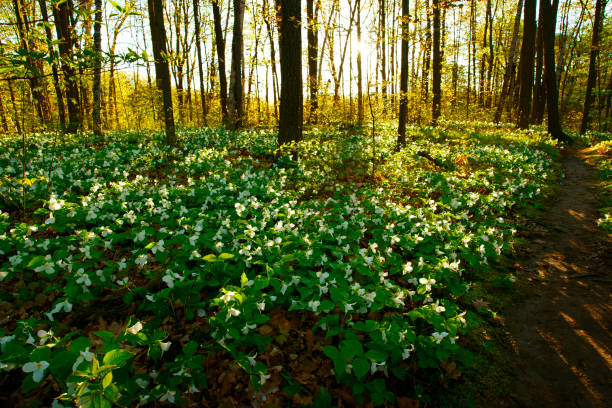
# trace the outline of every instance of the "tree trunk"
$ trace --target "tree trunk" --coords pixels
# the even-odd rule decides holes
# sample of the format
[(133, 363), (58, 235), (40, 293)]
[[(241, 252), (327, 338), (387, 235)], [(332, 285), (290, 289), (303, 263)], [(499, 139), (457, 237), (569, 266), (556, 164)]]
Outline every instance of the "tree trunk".
[(302, 116), (303, 112), (301, 51), (301, 0), (279, 0), (280, 29), (279, 34), (281, 65), (281, 96), (278, 141), (279, 145), (301, 140), (302, 136)]
[(387, 92), (387, 79), (386, 64), (387, 66), (386, 57), (386, 4), (385, 0), (379, 0), (380, 22), (380, 37), (381, 59), (380, 74), (381, 72), (381, 90), (383, 98), (386, 100)]
[(507, 98), (510, 91), (510, 83), (515, 74), (516, 68), (516, 60), (518, 52), (518, 40), (520, 25), (523, 4), (523, 0), (518, 0), (517, 8), (515, 16), (512, 38), (510, 48), (508, 52), (508, 61), (504, 75), (500, 97), (494, 118), (494, 123), (499, 123), (501, 119), (501, 115)]
[(166, 41), (166, 35), (162, 0), (148, 0), (149, 17), (155, 64), (157, 87), (162, 91), (163, 103), (163, 107), (166, 135), (166, 144), (170, 146), (176, 145), (176, 135), (172, 102), (172, 93), (169, 66), (167, 58)]
[(542, 8), (539, 9), (538, 26), (536, 36), (536, 62), (532, 105), (531, 110), (531, 118), (530, 120), (531, 124), (542, 124), (545, 109), (546, 99), (546, 95), (544, 87), (543, 74), (544, 56)]
[(7, 81), (8, 85), (9, 93), (13, 110), (13, 122), (16, 128), (18, 134), (22, 134), (22, 130), (18, 117), (18, 111), (17, 104), (13, 87), (13, 83), (12, 79)]
[(205, 127), (207, 124), (207, 115), (208, 111), (204, 85), (204, 76), (203, 63), (201, 49), (200, 13), (199, 6), (199, 0), (193, 0), (194, 23), (195, 27), (195, 33), (196, 49), (198, 65), (199, 80), (200, 94), (200, 100), (202, 112), (202, 122)]
[(243, 52), (243, 28), (245, 4), (245, 0), (233, 0), (234, 12), (234, 20), (232, 44), (232, 54), (230, 80), (230, 91), (228, 103), (228, 110), (229, 120), (228, 127), (233, 130), (237, 130), (243, 126), (243, 119), (244, 113), (243, 102), (244, 96), (242, 76)]
[(357, 106), (358, 122), (361, 126), (364, 120), (363, 90), (363, 77), (362, 58), (361, 35), (361, 0), (357, 0), (357, 15), (356, 24), (358, 48), (357, 53)]
[(225, 40), (223, 35), (223, 31), (221, 23), (221, 15), (218, 0), (211, 0), (213, 11), (214, 28), (218, 62), (220, 94), (220, 101), (222, 113), (222, 119), (223, 123), (228, 123), (227, 92), (226, 66), (225, 65)]
[(50, 120), (50, 108), (48, 99), (46, 95), (46, 85), (42, 76), (43, 70), (41, 61), (33, 59), (30, 54), (33, 48), (29, 36), (30, 30), (29, 23), (25, 9), (25, 4), (20, 0), (13, 0), (13, 3), (20, 42), (20, 47), (27, 53), (26, 58), (26, 64), (31, 72), (28, 79), (30, 84), (30, 88), (36, 102), (36, 107), (37, 113), (43, 125), (47, 125)]
[(545, 61), (544, 77), (546, 89), (548, 118), (548, 131), (552, 137), (560, 141), (569, 141), (568, 136), (562, 131), (558, 108), (558, 95), (556, 75), (555, 54), (555, 50), (554, 46), (555, 40), (556, 14), (556, 9), (558, 5), (558, 0), (553, 0), (553, 5), (551, 5), (550, 0), (540, 0), (540, 6), (542, 10), (543, 18), (544, 55)]
[(600, 33), (602, 24), (603, 16), (606, 4), (606, 0), (596, 0), (595, 14), (592, 31), (592, 36), (590, 56), (588, 78), (584, 103), (583, 116), (580, 130), (580, 134), (584, 134), (588, 128), (590, 111), (592, 100), (592, 91), (596, 84), (597, 74), (596, 65), (599, 52)]
[[(472, 61), (475, 61), (475, 54), (470, 52), (471, 48), (475, 50), (475, 36), (474, 32), (475, 20), (475, 0), (470, 0), (470, 11), (469, 30), (468, 53), (467, 76), (466, 103), (466, 118), (469, 118), (470, 114), (470, 98), (472, 77), (471, 72), (471, 67)], [(474, 77), (474, 82), (476, 80)]]
[(442, 5), (439, 0), (433, 0), (432, 4), (433, 10), (433, 55), (432, 78), (433, 106), (432, 104), (432, 122), (435, 126), (441, 114), (441, 68), (442, 63), (441, 58), (440, 35), (440, 18)]
[(398, 136), (396, 149), (399, 149), (405, 145), (406, 139), (405, 135), (406, 131), (406, 127), (408, 106), (408, 98), (407, 94), (408, 88), (408, 58), (409, 18), (409, 0), (402, 0), (401, 34), (400, 89), (399, 113), (398, 126)]
[[(81, 116), (82, 114), (85, 129), (85, 123), (88, 123), (92, 115), (91, 109), (92, 109), (89, 99), (89, 89), (86, 77), (84, 74), (85, 67), (79, 66), (79, 81), (81, 109)], [(86, 48), (92, 45), (90, 42), (92, 37), (92, 31), (91, 33), (92, 26), (91, 11), (93, 4), (93, 0), (84, 0), (81, 4), (84, 15), (82, 18), (83, 36), (83, 42), (81, 51)], [(90, 124), (90, 130), (92, 127)], [(77, 46), (78, 48), (78, 41)]]
[(431, 49), (432, 45), (431, 32), (431, 20), (429, 15), (430, 9), (429, 4), (429, 0), (425, 0), (426, 17), (425, 48), (423, 60), (422, 77), (422, 100), (426, 102), (428, 100), (429, 84), (429, 75), (431, 60)]
[(268, 33), (270, 48), (270, 56), (271, 60), (270, 62), (272, 82), (272, 86), (274, 114), (275, 119), (278, 121), (278, 108), (277, 104), (278, 98), (278, 77), (276, 67), (276, 56), (273, 31), (270, 22), (271, 17), (269, 11), (267, 0), (264, 0), (262, 7), (264, 10), (264, 20)]
[(318, 85), (317, 80), (317, 69), (318, 63), (317, 59), (318, 53), (318, 40), (317, 13), (320, 7), (320, 0), (317, 1), (316, 12), (314, 6), (314, 0), (306, 0), (308, 27), (307, 35), (308, 49), (308, 71), (309, 103), (309, 123), (317, 123), (317, 109), (318, 107), (317, 92)]
[(101, 104), (101, 66), (102, 62), (101, 47), (101, 34), (102, 16), (103, 12), (102, 8), (103, 0), (95, 0), (95, 15), (93, 41), (94, 41), (94, 51), (96, 52), (95, 61), (93, 83), (93, 107), (92, 111), (93, 123), (93, 131), (95, 135), (100, 136), (102, 135)]
[(70, 22), (70, 16), (71, 10), (69, 7), (68, 2), (64, 1), (57, 4), (53, 9), (57, 34), (59, 41), (59, 53), (62, 60), (62, 68), (65, 84), (67, 102), (68, 118), (69, 120), (66, 126), (66, 132), (70, 134), (76, 133), (82, 127), (82, 119), (79, 107), (79, 94), (77, 80), (76, 71), (72, 62), (73, 58), (73, 47), (74, 41), (72, 37)]
[[(65, 124), (66, 117), (63, 93), (60, 84), (57, 66), (57, 62), (53, 61), (51, 64), (53, 83), (56, 95), (58, 110), (58, 116), (61, 130), (65, 131), (66, 122)], [(45, 32), (49, 53), (54, 55), (55, 51), (55, 48), (52, 43), (53, 42), (53, 38), (49, 22), (46, 0), (39, 0), (39, 4), (41, 11), (42, 19), (45, 24)]]
[(487, 56), (488, 40), (488, 33), (492, 28), (489, 23), (490, 22), (491, 6), (491, 0), (487, 0), (486, 5), (485, 23), (482, 44), (482, 54), (480, 63), (479, 82), (479, 90), (478, 97), (480, 105), (484, 107), (485, 95), (485, 77)]
[(7, 120), (6, 112), (2, 95), (1, 88), (0, 90), (0, 118), (1, 120), (3, 133), (9, 133), (8, 121)]
[(536, 7), (536, 0), (525, 0), (524, 7), (524, 14), (523, 37), (519, 67), (520, 87), (519, 116), (518, 127), (522, 129), (528, 129), (529, 125), (529, 118), (531, 107), (531, 102), (534, 74), (533, 70), (534, 60), (535, 31), (536, 25), (535, 17)]

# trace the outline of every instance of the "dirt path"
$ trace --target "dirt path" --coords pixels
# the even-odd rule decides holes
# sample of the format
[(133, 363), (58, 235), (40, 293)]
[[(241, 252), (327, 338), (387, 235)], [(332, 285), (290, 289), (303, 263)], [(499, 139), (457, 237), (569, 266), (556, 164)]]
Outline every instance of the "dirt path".
[(510, 391), (503, 406), (524, 407), (612, 407), (612, 248), (610, 237), (596, 227), (597, 207), (594, 186), (596, 179), (593, 171), (581, 160), (583, 152), (566, 152), (563, 162), (566, 177), (560, 195), (536, 231), (530, 247), (531, 256), (519, 265), (516, 273), (523, 279), (528, 278), (536, 295), (507, 313), (506, 319), (514, 341), (513, 348), (517, 356), (515, 370), (516, 378), (515, 389)]

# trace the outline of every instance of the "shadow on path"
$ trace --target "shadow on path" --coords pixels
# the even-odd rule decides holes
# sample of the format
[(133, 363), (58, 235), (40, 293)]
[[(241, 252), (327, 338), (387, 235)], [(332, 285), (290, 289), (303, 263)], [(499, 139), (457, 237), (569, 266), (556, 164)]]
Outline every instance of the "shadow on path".
[(516, 271), (519, 278), (529, 280), (536, 295), (507, 313), (506, 319), (513, 338), (512, 347), (516, 355), (515, 376), (515, 388), (502, 406), (516, 407), (612, 407), (612, 249), (610, 237), (596, 227), (597, 209), (593, 171), (583, 161), (584, 151), (565, 153), (563, 165), (566, 177), (559, 196), (542, 223), (543, 228), (536, 230), (530, 248), (531, 256), (519, 264)]

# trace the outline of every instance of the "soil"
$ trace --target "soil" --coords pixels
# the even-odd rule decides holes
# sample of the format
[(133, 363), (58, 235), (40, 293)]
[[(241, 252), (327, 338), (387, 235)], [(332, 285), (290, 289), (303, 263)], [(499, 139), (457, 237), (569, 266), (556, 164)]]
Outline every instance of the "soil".
[(518, 278), (529, 281), (533, 294), (525, 301), (512, 306), (505, 316), (507, 327), (510, 331), (514, 366), (514, 389), (509, 391), (506, 398), (493, 405), (504, 407), (612, 407), (612, 238), (597, 227), (596, 171), (584, 163), (586, 150), (569, 150), (564, 153), (563, 164), (565, 176), (560, 193), (536, 229), (529, 248), (530, 256), (515, 265)]

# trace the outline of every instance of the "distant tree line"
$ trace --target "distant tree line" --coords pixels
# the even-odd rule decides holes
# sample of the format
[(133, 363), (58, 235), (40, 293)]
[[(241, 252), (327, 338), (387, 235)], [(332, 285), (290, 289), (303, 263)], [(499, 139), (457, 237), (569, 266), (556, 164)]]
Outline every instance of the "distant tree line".
[(222, 124), (231, 129), (263, 125), (278, 126), (280, 143), (300, 139), (303, 124), (332, 123), (364, 123), (373, 108), (386, 120), (398, 120), (398, 146), (404, 144), (406, 123), (437, 123), (440, 118), (515, 122), (520, 129), (546, 122), (550, 133), (560, 141), (566, 138), (561, 126), (571, 127), (583, 133), (590, 129), (609, 131), (612, 126), (612, 26), (606, 12), (607, 0), (574, 3), (570, 0), (464, 1), (438, 0), (274, 0), (157, 0), (116, 2), (101, 0), (6, 0), (0, 1), (0, 131), (5, 133), (57, 129), (70, 133), (89, 130), (99, 135), (112, 129), (166, 127), (168, 144), (176, 144), (175, 127)]

